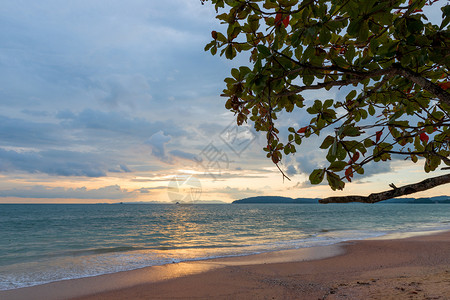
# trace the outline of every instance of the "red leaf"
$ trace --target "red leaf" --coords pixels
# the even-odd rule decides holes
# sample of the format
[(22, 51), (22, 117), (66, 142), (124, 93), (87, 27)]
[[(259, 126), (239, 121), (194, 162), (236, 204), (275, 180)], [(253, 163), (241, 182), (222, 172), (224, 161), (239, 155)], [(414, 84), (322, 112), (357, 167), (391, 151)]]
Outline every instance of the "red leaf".
[(280, 23), (282, 19), (282, 15), (281, 13), (277, 13), (275, 19), (275, 24), (276, 26), (280, 26), (281, 25)]
[(420, 140), (427, 143), (429, 139), (429, 136), (424, 132), (420, 134)]
[(300, 134), (301, 133), (305, 133), (308, 127), (308, 126), (301, 128), (296, 132)]
[(360, 155), (361, 154), (357, 151), (356, 151), (353, 156), (351, 160), (352, 162), (353, 163), (354, 163), (359, 159)]
[(348, 162), (349, 166), (350, 165), (354, 163), (358, 160), (360, 156), (359, 152), (355, 152), (353, 156)]
[(383, 130), (379, 130), (381, 131), (377, 131), (376, 134), (376, 143), (378, 143), (380, 141), (382, 133)]
[(353, 172), (351, 167), (350, 167), (346, 169), (345, 174), (346, 179), (350, 182), (351, 182), (351, 178), (353, 177)]
[(216, 31), (212, 31), (211, 34), (213, 39), (216, 40), (217, 38), (217, 32)]
[(279, 158), (276, 152), (274, 152), (273, 154), (272, 152), (272, 156), (271, 158), (274, 164), (277, 164), (279, 162)]
[(283, 23), (285, 28), (289, 25), (289, 21), (290, 17), (289, 14), (287, 17), (283, 19)]
[(443, 82), (437, 84), (444, 90), (446, 90), (450, 88), (450, 81), (446, 81), (448, 82)]

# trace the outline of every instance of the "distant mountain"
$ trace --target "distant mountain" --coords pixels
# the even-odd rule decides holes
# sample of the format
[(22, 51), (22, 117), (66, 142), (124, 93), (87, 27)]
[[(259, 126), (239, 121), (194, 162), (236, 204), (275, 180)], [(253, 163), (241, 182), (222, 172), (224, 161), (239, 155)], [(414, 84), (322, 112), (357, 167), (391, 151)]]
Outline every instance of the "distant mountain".
[(303, 198), (298, 198), (294, 199), (289, 197), (273, 196), (258, 196), (256, 197), (251, 197), (239, 200), (236, 200), (231, 203), (236, 204), (318, 204), (319, 199)]
[(202, 201), (198, 200), (199, 201), (195, 201), (194, 204), (228, 204), (230, 203), (226, 202), (219, 200), (206, 200)]
[[(233, 201), (232, 204), (318, 204), (319, 198), (295, 198), (276, 196), (256, 196)], [(437, 196), (439, 197), (421, 198), (396, 198), (383, 201), (378, 203), (379, 204), (401, 203), (406, 204), (450, 204), (450, 196)]]

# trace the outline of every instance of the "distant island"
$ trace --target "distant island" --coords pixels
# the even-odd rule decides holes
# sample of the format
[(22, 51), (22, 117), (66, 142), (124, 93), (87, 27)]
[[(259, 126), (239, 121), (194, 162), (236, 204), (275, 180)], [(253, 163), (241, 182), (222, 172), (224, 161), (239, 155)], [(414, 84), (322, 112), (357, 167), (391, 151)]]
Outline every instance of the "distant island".
[[(319, 198), (295, 198), (276, 196), (256, 196), (233, 201), (232, 204), (319, 204)], [(438, 197), (420, 198), (396, 198), (383, 201), (378, 203), (381, 204), (399, 203), (404, 204), (450, 204), (450, 196), (436, 196)]]
[(276, 196), (259, 196), (255, 197), (251, 197), (233, 201), (232, 204), (318, 204), (319, 198), (295, 198)]

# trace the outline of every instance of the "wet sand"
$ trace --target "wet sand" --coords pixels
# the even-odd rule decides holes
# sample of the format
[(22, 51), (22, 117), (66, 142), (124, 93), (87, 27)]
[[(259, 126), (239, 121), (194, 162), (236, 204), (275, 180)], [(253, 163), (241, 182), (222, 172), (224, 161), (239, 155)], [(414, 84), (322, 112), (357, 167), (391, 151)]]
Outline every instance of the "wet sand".
[(351, 241), (332, 246), (273, 252), (264, 254), (193, 262), (179, 263), (93, 277), (63, 281), (32, 287), (0, 292), (0, 299), (75, 299), (79, 300), (122, 299), (331, 299), (450, 299), (450, 231), (436, 234), (399, 239), (388, 239), (357, 241)]

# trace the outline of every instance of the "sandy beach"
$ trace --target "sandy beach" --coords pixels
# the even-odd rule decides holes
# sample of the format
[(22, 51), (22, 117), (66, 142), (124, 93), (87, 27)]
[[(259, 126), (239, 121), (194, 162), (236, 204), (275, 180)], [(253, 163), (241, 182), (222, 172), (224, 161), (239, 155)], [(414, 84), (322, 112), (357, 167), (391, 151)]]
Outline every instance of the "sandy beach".
[(44, 285), (0, 292), (0, 299), (75, 299), (80, 300), (121, 299), (359, 299), (450, 299), (450, 231), (436, 234), (399, 239), (352, 241), (330, 246), (283, 251), (248, 256), (192, 262), (179, 263), (93, 277), (56, 282)]

